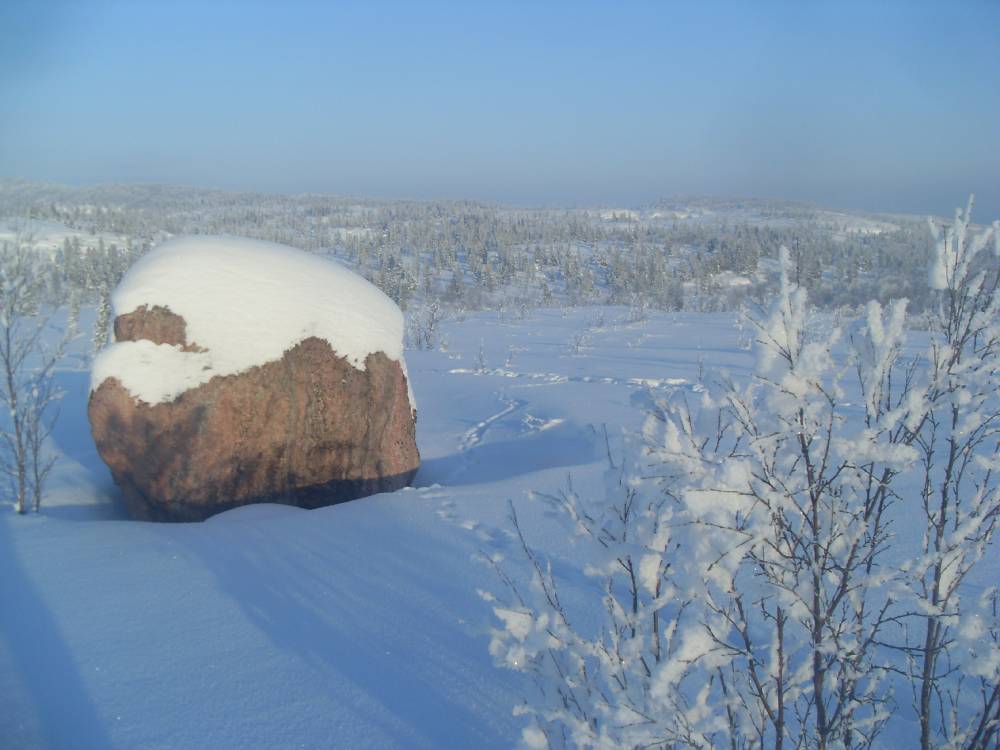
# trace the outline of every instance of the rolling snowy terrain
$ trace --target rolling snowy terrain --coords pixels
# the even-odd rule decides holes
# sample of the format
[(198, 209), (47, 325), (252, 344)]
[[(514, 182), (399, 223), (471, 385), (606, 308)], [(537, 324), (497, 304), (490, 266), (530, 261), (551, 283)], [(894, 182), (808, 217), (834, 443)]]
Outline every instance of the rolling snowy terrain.
[[(594, 575), (607, 553), (587, 547), (579, 522), (540, 496), (578, 497), (616, 524), (607, 466), (632, 459), (649, 414), (667, 424), (666, 401), (706, 407), (727, 377), (737, 390), (760, 375), (747, 445), (764, 446), (778, 434), (782, 462), (738, 446), (730, 454), (689, 456), (669, 434), (650, 475), (629, 478), (659, 506), (717, 490), (746, 495), (756, 468), (794, 483), (776, 495), (794, 503), (820, 485), (834, 504), (872, 491), (875, 464), (890, 471), (888, 524), (849, 532), (876, 550), (857, 601), (897, 606), (878, 627), (888, 641), (865, 647), (865, 669), (848, 669), (843, 686), (860, 675), (875, 691), (850, 705), (868, 715), (851, 728), (875, 727), (875, 748), (911, 745), (917, 731), (919, 628), (945, 619), (941, 667), (925, 669), (939, 694), (934, 738), (950, 732), (959, 748), (979, 715), (995, 733), (1000, 696), (1000, 628), (995, 589), (998, 553), (989, 540), (997, 517), (995, 368), (999, 240), (971, 264), (961, 246), (990, 240), (959, 215), (943, 240), (917, 239), (912, 223), (762, 202), (663, 204), (662, 209), (556, 212), (509, 210), (462, 204), (355, 203), (341, 200), (139, 190), (131, 203), (95, 206), (84, 200), (126, 197), (111, 188), (88, 191), (3, 192), (7, 213), (36, 217), (6, 221), (2, 247), (27, 248), (33, 297), (6, 319), (17, 324), (54, 309), (49, 345), (74, 321), (79, 334), (55, 368), (54, 383), (65, 395), (44, 450), (58, 458), (36, 514), (0, 513), (0, 748), (477, 747), (543, 746), (538, 721), (559, 734), (578, 717), (555, 714), (541, 692), (577, 688), (564, 669), (545, 675), (545, 656), (524, 657), (551, 635), (545, 625), (569, 611), (579, 653), (600, 660), (603, 636), (637, 631), (625, 617), (608, 626), (610, 581)], [(86, 418), (92, 364), (106, 356), (112, 290), (154, 245), (176, 233), (206, 229), (293, 242), (364, 274), (405, 310), (408, 367), (422, 464), (412, 488), (313, 511), (270, 505), (240, 508), (196, 524), (151, 524), (126, 520), (118, 490), (96, 452)], [(683, 659), (637, 675), (642, 700), (680, 699), (680, 713), (658, 702), (640, 724), (704, 722), (685, 745), (711, 748), (718, 737), (774, 730), (721, 725), (720, 696), (712, 659)], [(855, 653), (850, 645), (810, 644), (797, 579), (797, 656), (774, 646), (774, 592), (756, 598), (760, 612), (745, 653), (724, 644), (732, 679), (741, 679), (765, 652), (773, 655), (766, 677), (805, 713), (796, 731), (811, 732), (805, 655), (823, 653), (845, 665)], [(613, 702), (588, 708), (567, 745), (618, 746), (614, 733), (633, 724)], [(694, 554), (677, 564), (655, 535), (618, 553), (677, 571), (696, 570), (713, 533), (700, 530), (681, 540)], [(817, 486), (796, 454), (810, 414), (808, 451), (828, 445), (839, 462)], [(836, 592), (843, 519), (882, 517), (833, 511), (827, 573), (813, 579)], [(766, 377), (785, 339), (798, 342), (795, 371)], [(943, 328), (924, 313), (968, 293), (977, 301), (936, 309), (971, 319)], [(877, 609), (844, 607), (829, 630), (855, 616), (860, 640)], [(740, 561), (742, 591), (757, 591), (761, 561), (748, 555)], [(953, 514), (953, 533), (933, 535), (934, 495)], [(558, 604), (521, 596), (509, 583), (546, 594), (544, 575), (559, 585)], [(773, 322), (755, 332), (735, 309), (759, 304)], [(896, 298), (912, 293), (910, 319), (898, 307), (854, 306), (873, 297)], [(703, 606), (716, 564), (710, 560), (689, 592)], [(669, 612), (656, 583), (642, 584), (655, 601), (632, 612)], [(965, 325), (979, 332), (953, 349), (939, 337)], [(955, 440), (966, 460), (941, 465), (945, 440)], [(788, 530), (764, 512), (757, 539)], [(746, 521), (728, 494), (715, 502), (738, 525)], [(705, 656), (704, 620), (684, 647)], [(697, 504), (687, 503), (682, 527), (703, 524)], [(791, 687), (780, 664), (798, 658), (798, 684)], [(20, 368), (25, 395), (38, 362), (30, 358)], [(804, 289), (818, 307), (792, 314)], [(611, 661), (615, 669), (645, 665), (636, 655)], [(661, 627), (654, 615), (650, 648), (659, 656)], [(697, 424), (697, 442), (713, 436), (710, 422)], [(771, 357), (751, 349), (771, 336)], [(930, 600), (947, 589), (946, 611)], [(963, 362), (940, 355), (969, 349)], [(864, 370), (866, 394), (851, 378)], [(989, 289), (979, 268), (994, 268)], [(951, 726), (941, 706), (956, 705)]]
[(523, 320), (500, 321), (490, 313), (444, 326), (449, 351), (409, 352), (408, 363), (418, 407), (418, 440), (424, 462), (413, 488), (314, 511), (275, 506), (246, 507), (199, 524), (160, 525), (123, 520), (112, 481), (93, 448), (85, 415), (89, 372), (69, 366), (57, 375), (67, 393), (53, 443), (60, 457), (40, 516), (0, 515), (0, 584), (4, 605), (0, 610), (0, 732), (6, 748), (61, 747), (509, 747), (518, 740), (521, 723), (510, 711), (532, 689), (526, 676), (495, 668), (486, 647), (495, 621), (476, 591), (496, 586), (493, 572), (474, 557), (506, 548), (507, 499), (523, 506), (533, 537), (555, 552), (571, 553), (563, 534), (526, 495), (529, 490), (553, 491), (571, 473), (577, 486), (598, 485), (606, 463), (603, 427), (638, 426), (643, 412), (629, 404), (641, 392), (698, 388), (699, 367), (719, 366), (744, 374), (752, 359), (740, 347), (731, 316), (657, 315), (642, 323), (628, 323), (625, 308), (584, 308), (570, 312), (536, 311)]
[(750, 3), (203, 2), (0, 2), (0, 487), (0, 750), (1000, 750), (1000, 5), (996, 2)]

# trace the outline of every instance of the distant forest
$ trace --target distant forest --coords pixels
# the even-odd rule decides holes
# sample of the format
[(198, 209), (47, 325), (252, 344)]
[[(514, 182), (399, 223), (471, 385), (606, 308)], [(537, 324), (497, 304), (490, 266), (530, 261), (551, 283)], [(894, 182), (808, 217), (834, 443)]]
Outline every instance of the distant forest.
[(336, 258), (375, 283), (413, 317), (432, 305), (432, 315), (492, 308), (518, 315), (529, 308), (603, 304), (626, 305), (639, 317), (648, 309), (709, 312), (735, 310), (746, 303), (769, 298), (776, 287), (775, 259), (781, 246), (789, 248), (797, 282), (806, 288), (814, 305), (824, 309), (854, 308), (870, 299), (909, 298), (911, 312), (925, 310), (929, 298), (925, 274), (933, 246), (924, 221), (918, 217), (866, 215), (780, 201), (679, 198), (636, 209), (614, 208), (535, 209), (467, 202), (380, 200), (317, 195), (271, 195), (155, 185), (116, 185), (77, 188), (19, 181), (0, 181), (0, 216), (9, 222), (24, 219), (20, 241), (29, 242), (51, 222), (76, 230), (48, 254), (51, 294), (60, 301), (90, 304), (105, 300), (131, 263), (164, 238), (181, 234), (232, 234), (283, 243)]

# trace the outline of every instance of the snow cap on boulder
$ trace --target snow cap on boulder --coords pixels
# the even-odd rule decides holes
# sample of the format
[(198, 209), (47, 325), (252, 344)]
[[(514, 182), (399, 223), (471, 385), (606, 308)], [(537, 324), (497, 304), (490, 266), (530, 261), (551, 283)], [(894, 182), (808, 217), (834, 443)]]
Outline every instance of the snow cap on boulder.
[(372, 284), (335, 262), (280, 244), (234, 237), (191, 236), (171, 239), (152, 251), (131, 268), (111, 297), (118, 318), (141, 308), (163, 308), (184, 320), (186, 347), (144, 340), (115, 342), (96, 358), (92, 368), (91, 391), (109, 378), (116, 378), (136, 399), (149, 404), (168, 402), (217, 376), (233, 375), (282, 358), (284, 353), (310, 336), (324, 340), (354, 367), (364, 371), (367, 356), (380, 351), (403, 366), (403, 315), (396, 304)]
[(114, 294), (116, 341), (94, 361), (88, 414), (95, 445), (120, 488), (129, 514), (140, 520), (194, 521), (249, 503), (281, 503), (313, 508), (400, 488), (410, 483), (419, 466), (414, 412), (402, 355), (403, 318), (397, 306), (371, 284), (336, 263), (291, 248), (250, 240), (194, 237), (169, 241), (134, 265)]

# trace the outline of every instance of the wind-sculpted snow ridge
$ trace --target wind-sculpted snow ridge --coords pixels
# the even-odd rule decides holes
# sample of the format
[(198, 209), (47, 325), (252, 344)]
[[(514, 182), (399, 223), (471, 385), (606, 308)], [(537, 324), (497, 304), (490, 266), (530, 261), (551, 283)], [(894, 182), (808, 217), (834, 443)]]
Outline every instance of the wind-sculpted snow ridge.
[(114, 343), (98, 356), (92, 368), (92, 390), (109, 377), (117, 378), (134, 397), (149, 404), (165, 403), (216, 376), (236, 374), (282, 358), (284, 353), (308, 337), (322, 338), (354, 367), (364, 371), (366, 356), (380, 351), (402, 365), (403, 317), (395, 303), (368, 281), (332, 261), (283, 245), (241, 238), (192, 236), (169, 240), (135, 264), (112, 295), (116, 315), (121, 316), (141, 308), (164, 307), (184, 319), (189, 352), (175, 346), (142, 341)]

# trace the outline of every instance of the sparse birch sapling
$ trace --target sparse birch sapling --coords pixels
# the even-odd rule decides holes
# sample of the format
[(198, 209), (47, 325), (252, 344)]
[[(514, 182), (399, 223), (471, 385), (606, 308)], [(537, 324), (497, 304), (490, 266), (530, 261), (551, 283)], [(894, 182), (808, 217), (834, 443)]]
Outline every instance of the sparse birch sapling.
[(4, 409), (0, 422), (0, 471), (5, 477), (15, 510), (19, 513), (40, 509), (45, 482), (55, 459), (45, 454), (44, 445), (53, 428), (62, 394), (54, 380), (54, 368), (64, 354), (66, 345), (73, 332), (69, 327), (51, 342), (50, 317), (45, 311), (43, 297), (46, 281), (38, 256), (26, 239), (18, 238), (12, 243), (5, 243), (0, 250), (0, 408)]

